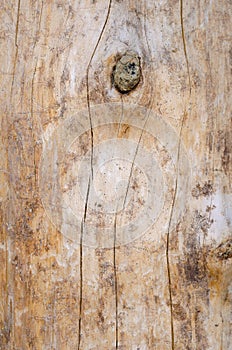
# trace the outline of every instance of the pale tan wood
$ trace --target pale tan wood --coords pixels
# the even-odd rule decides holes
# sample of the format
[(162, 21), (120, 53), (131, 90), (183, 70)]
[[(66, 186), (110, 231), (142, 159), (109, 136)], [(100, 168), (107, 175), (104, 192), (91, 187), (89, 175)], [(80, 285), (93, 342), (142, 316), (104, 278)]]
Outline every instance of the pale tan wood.
[[(0, 349), (106, 349), (133, 349), (180, 350), (189, 349), (230, 350), (232, 333), (231, 326), (232, 317), (231, 178), (231, 10), (232, 4), (228, 1), (118, 1), (89, 0), (31, 1), (2, 1), (1, 8), (1, 154), (0, 163), (1, 239), (0, 244), (1, 258)], [(134, 181), (153, 177), (146, 161), (151, 155), (157, 162), (157, 176), (160, 186), (155, 187), (152, 208), (155, 214), (158, 202), (163, 200), (162, 210), (152, 224), (133, 239), (127, 239), (127, 244), (113, 246), (114, 233), (120, 232), (120, 223), (115, 215), (110, 222), (111, 236), (92, 247), (88, 244), (80, 244), (80, 240), (91, 220), (96, 220), (90, 236), (104, 238), (103, 230), (107, 217), (91, 211), (92, 202), (84, 185), (90, 181), (90, 189), (97, 184), (97, 166), (104, 168), (103, 160), (108, 146), (113, 148), (113, 138), (119, 146), (118, 158), (133, 162), (133, 152), (137, 152), (134, 163), (139, 162), (139, 151), (145, 150), (143, 174), (139, 173), (130, 181), (127, 175), (123, 190)], [(56, 169), (55, 151), (62, 169), (60, 174), (54, 173), (54, 183), (65, 184), (78, 172), (82, 157), (92, 148), (97, 152), (98, 147), (105, 147), (100, 162), (91, 164), (91, 156), (87, 159), (81, 182), (84, 187), (82, 204), (78, 229), (67, 229), (66, 207), (67, 201), (74, 211), (79, 207), (75, 205), (76, 187), (72, 186), (70, 192), (62, 192), (62, 196), (50, 212), (46, 200), (49, 193), (40, 191), (46, 187), (52, 165)], [(130, 94), (120, 94), (112, 84), (112, 70), (119, 56), (128, 50), (136, 52), (141, 58), (142, 80)], [(66, 154), (63, 149), (74, 129), (80, 127), (80, 122), (86, 123), (86, 133), (75, 139)], [(57, 127), (57, 148), (48, 153)], [(132, 156), (125, 156), (127, 144), (133, 149)], [(109, 197), (113, 187), (113, 181), (106, 191)], [(124, 220), (132, 220), (133, 210), (128, 215)], [(95, 174), (91, 181), (91, 166)], [(105, 122), (97, 125), (97, 118)], [(97, 189), (103, 191), (102, 182)], [(91, 117), (94, 128), (90, 130)], [(139, 210), (138, 200), (134, 210)]]

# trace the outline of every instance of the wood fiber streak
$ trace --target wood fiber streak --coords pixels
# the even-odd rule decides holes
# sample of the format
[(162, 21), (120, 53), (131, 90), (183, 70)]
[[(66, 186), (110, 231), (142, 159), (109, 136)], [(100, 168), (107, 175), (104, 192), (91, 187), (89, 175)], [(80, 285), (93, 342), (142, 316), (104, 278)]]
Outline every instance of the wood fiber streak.
[[(30, 0), (2, 0), (0, 8), (0, 75), (1, 79), (0, 114), (1, 131), (0, 152), (0, 350), (64, 350), (68, 349), (89, 350), (231, 350), (232, 333), (232, 215), (231, 179), (232, 171), (232, 127), (231, 98), (232, 68), (231, 1), (204, 0), (200, 1), (168, 0), (162, 1), (142, 0), (69, 0), (34, 1)], [(115, 88), (112, 74), (119, 59), (128, 51), (140, 58), (140, 78), (131, 91), (121, 92)], [(152, 217), (148, 227), (137, 220), (147, 198), (153, 198), (146, 212)], [(50, 194), (41, 193), (42, 174), (53, 174), (51, 187), (45, 184)], [(121, 230), (128, 222), (136, 222), (133, 227), (128, 225), (127, 244), (120, 244)], [(141, 225), (141, 235), (129, 239), (131, 230)], [(62, 130), (62, 134), (52, 143), (56, 130)], [(79, 218), (79, 226), (70, 221), (70, 217)], [(96, 236), (95, 245), (85, 244)], [(51, 213), (47, 207), (46, 197), (51, 202)], [(68, 226), (72, 235), (63, 234)], [(76, 132), (78, 137), (68, 140)], [(63, 194), (57, 200), (55, 193)], [(105, 212), (106, 202), (110, 211)]]

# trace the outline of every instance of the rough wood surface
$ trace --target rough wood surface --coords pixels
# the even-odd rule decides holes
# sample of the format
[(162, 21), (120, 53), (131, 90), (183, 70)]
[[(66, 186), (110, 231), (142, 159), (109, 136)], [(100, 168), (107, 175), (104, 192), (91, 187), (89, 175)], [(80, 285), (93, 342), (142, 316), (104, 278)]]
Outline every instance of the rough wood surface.
[[(1, 131), (0, 186), (1, 220), (0, 253), (0, 349), (34, 350), (60, 349), (95, 350), (128, 349), (184, 350), (189, 349), (230, 350), (232, 334), (232, 213), (231, 184), (232, 164), (231, 73), (232, 69), (231, 24), (232, 2), (224, 0), (179, 1), (125, 0), (74, 0), (8, 1), (2, 0), (0, 11)], [(140, 58), (142, 76), (138, 85), (128, 94), (121, 94), (113, 85), (112, 72), (117, 61), (128, 50), (137, 53)]]

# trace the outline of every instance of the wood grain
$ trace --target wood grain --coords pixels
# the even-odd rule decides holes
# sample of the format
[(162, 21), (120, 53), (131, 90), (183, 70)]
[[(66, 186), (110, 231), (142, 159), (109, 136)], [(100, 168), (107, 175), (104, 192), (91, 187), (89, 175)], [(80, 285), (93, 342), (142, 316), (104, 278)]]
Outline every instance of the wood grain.
[[(232, 215), (231, 182), (232, 167), (231, 154), (231, 81), (232, 63), (231, 32), (232, 1), (173, 1), (91, 0), (3, 1), (0, 8), (1, 72), (0, 212), (1, 224), (0, 247), (0, 349), (9, 350), (46, 349), (69, 349), (92, 350), (129, 349), (184, 350), (188, 349), (231, 350), (232, 297), (231, 222)], [(112, 72), (119, 56), (129, 50), (136, 52), (141, 59), (142, 78), (134, 90), (127, 94), (122, 94), (112, 85)], [(154, 198), (150, 209), (156, 213), (158, 204), (163, 200), (162, 211), (141, 234), (123, 244), (116, 244), (121, 227), (138, 215), (144, 203), (138, 199), (149, 198), (149, 188)], [(91, 190), (96, 189), (100, 198), (107, 198), (109, 207), (117, 197), (123, 205), (122, 223), (117, 211), (99, 213), (95, 208)], [(98, 244), (94, 247), (86, 244), (86, 232), (100, 238), (106, 225), (114, 242), (108, 247)], [(77, 210), (79, 226), (70, 221), (70, 236), (65, 234), (66, 207)], [(42, 173), (54, 175), (53, 182), (45, 183), (48, 192), (41, 192)], [(113, 176), (106, 187), (98, 173), (104, 170)], [(43, 198), (49, 198), (53, 204), (52, 219)], [(119, 159), (126, 170), (120, 173), (114, 162)], [(150, 179), (157, 179), (157, 186), (150, 187)], [(80, 202), (75, 199), (78, 191), (78, 185), (81, 189)], [(82, 125), (87, 125), (83, 133), (77, 134)], [(130, 199), (131, 207), (126, 211)]]

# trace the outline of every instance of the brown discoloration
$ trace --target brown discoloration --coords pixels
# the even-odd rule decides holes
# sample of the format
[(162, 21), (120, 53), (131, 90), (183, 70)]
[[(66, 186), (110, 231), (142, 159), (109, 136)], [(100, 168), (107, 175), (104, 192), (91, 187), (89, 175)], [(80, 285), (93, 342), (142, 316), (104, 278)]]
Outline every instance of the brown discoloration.
[(223, 242), (215, 249), (215, 253), (216, 257), (220, 260), (224, 260), (231, 259), (232, 257), (232, 239), (229, 239), (224, 242)]
[(222, 167), (225, 173), (225, 174), (229, 175), (231, 170), (232, 164), (232, 144), (231, 131), (226, 131), (224, 135), (223, 144), (223, 153), (221, 157), (222, 161)]
[(196, 213), (195, 219), (192, 225), (192, 230), (188, 234), (186, 238), (185, 245), (184, 257), (180, 261), (179, 265), (180, 272), (181, 270), (185, 277), (184, 279), (186, 284), (190, 284), (196, 286), (199, 284), (204, 286), (207, 279), (206, 268), (205, 253), (204, 249), (201, 247), (197, 236), (203, 234), (207, 234), (208, 227), (208, 223), (205, 218), (198, 213)]
[(184, 308), (179, 304), (173, 304), (173, 314), (174, 318), (178, 319), (178, 320), (182, 321), (186, 320), (187, 316), (187, 314)]
[(193, 188), (192, 192), (192, 196), (196, 198), (199, 198), (200, 196), (209, 197), (214, 191), (213, 192), (213, 187), (211, 181), (209, 180), (210, 181), (203, 183), (205, 184), (201, 186), (199, 183)]
[(120, 138), (128, 138), (130, 133), (131, 127), (130, 125), (126, 124), (123, 124), (119, 125), (118, 135), (116, 135)]

